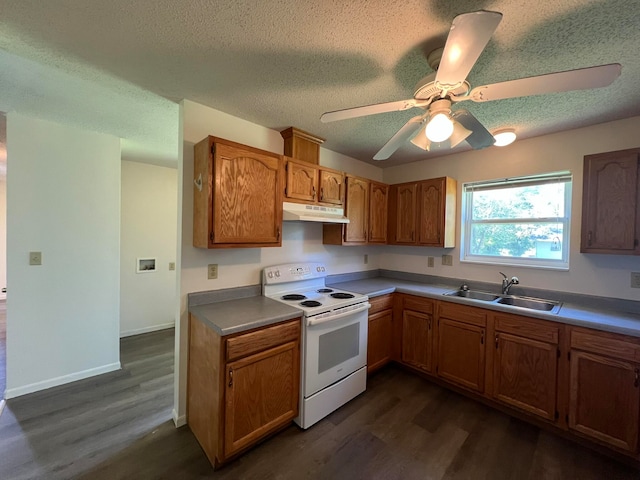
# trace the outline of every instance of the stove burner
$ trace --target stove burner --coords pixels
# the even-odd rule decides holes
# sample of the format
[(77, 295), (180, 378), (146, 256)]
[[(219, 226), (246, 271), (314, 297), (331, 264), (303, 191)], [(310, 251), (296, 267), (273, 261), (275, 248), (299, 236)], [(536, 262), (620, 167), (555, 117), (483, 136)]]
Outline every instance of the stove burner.
[(333, 290), (329, 288), (322, 288), (317, 290), (318, 293), (328, 293), (333, 292)]
[(353, 298), (356, 296), (355, 295), (348, 293), (340, 292), (336, 292), (338, 293), (332, 293), (330, 296), (337, 299), (348, 299)]
[(308, 307), (317, 307), (323, 305), (319, 302), (314, 300), (308, 300), (300, 303), (301, 306)]
[(282, 300), (289, 300), (294, 301), (299, 300), (303, 300), (307, 298), (305, 295), (299, 294), (289, 294), (282, 296)]

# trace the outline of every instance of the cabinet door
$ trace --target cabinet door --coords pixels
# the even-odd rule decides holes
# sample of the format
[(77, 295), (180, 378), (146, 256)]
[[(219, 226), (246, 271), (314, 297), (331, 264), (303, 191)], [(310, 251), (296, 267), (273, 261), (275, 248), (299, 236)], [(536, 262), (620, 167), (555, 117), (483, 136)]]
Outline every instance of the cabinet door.
[(375, 182), (371, 182), (370, 187), (369, 220), (369, 243), (378, 243), (383, 244), (387, 243), (387, 219), (388, 185), (382, 184)]
[(442, 246), (442, 230), (444, 222), (444, 202), (443, 195), (444, 179), (435, 179), (421, 182), (419, 188), (419, 204), (418, 243), (431, 246)]
[(628, 361), (618, 360), (595, 354), (572, 350), (570, 365), (569, 428), (607, 444), (632, 453), (638, 452), (638, 432), (640, 407), (639, 366)]
[(427, 372), (432, 372), (432, 316), (427, 314), (410, 310), (403, 310), (402, 338), (402, 348), (401, 359), (403, 363)]
[(350, 223), (345, 225), (345, 242), (358, 243), (366, 243), (368, 230), (368, 204), (369, 182), (360, 178), (347, 175), (346, 215), (349, 219)]
[(582, 224), (581, 252), (640, 254), (640, 249), (638, 245), (639, 201), (640, 190), (638, 186), (638, 159), (639, 155), (637, 149), (603, 154), (586, 156), (584, 162), (583, 212)]
[(318, 191), (318, 168), (310, 164), (300, 163), (288, 160), (286, 169), (287, 173), (286, 198), (288, 198), (312, 202), (316, 202)]
[(461, 322), (447, 318), (440, 318), (438, 324), (438, 363), (437, 372), (439, 377), (453, 382), (477, 392), (484, 392), (485, 346), (485, 328)]
[(321, 169), (320, 172), (320, 185), (319, 202), (327, 204), (341, 206), (343, 203), (344, 175), (342, 172), (333, 171)]
[(493, 398), (549, 420), (554, 420), (556, 415), (557, 381), (557, 368), (558, 350), (555, 345), (519, 336), (496, 332), (495, 339), (496, 354), (494, 360)]
[(280, 158), (265, 155), (223, 144), (215, 144), (213, 207), (213, 229), (211, 243), (220, 244), (252, 244), (257, 245), (281, 244), (282, 207), (282, 170)]
[(416, 223), (417, 211), (416, 207), (417, 201), (417, 184), (413, 183), (411, 184), (402, 184), (397, 186), (396, 195), (396, 208), (394, 213), (395, 217), (395, 237), (392, 242), (402, 244), (416, 244)]
[(298, 342), (290, 342), (228, 364), (227, 363), (226, 378), (224, 448), (225, 458), (252, 444), (269, 433), (293, 420), (298, 413), (299, 377), (299, 363), (300, 355)]
[(369, 315), (367, 354), (367, 373), (370, 373), (383, 366), (390, 361), (391, 353), (392, 319), (392, 310), (388, 309)]

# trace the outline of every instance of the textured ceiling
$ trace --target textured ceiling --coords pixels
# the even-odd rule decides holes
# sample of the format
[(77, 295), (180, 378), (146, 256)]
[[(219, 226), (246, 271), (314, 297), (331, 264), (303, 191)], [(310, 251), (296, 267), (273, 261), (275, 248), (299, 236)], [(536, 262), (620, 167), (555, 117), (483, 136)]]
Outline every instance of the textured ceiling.
[[(153, 146), (158, 154), (175, 151), (175, 140), (166, 138), (177, 126), (171, 102), (185, 98), (276, 130), (294, 126), (326, 138), (325, 147), (383, 167), (449, 153), (441, 151), (426, 153), (409, 143), (384, 162), (371, 161), (374, 154), (418, 110), (389, 113), (325, 124), (318, 121), (324, 111), (411, 98), (415, 84), (430, 71), (425, 54), (444, 43), (451, 23), (456, 14), (484, 9), (502, 12), (504, 18), (468, 78), (472, 87), (527, 76), (617, 62), (622, 64), (622, 75), (610, 86), (602, 89), (504, 100), (480, 104), (463, 104), (490, 130), (512, 126), (522, 138), (640, 115), (640, 59), (640, 2), (636, 0), (522, 0), (500, 1), (478, 0), (275, 0), (260, 2), (253, 0), (111, 0), (107, 2), (96, 0), (0, 0), (0, 110), (19, 109), (25, 103), (31, 110), (52, 108), (49, 117), (79, 123), (123, 137), (132, 145)], [(57, 75), (47, 74), (40, 66), (57, 69)]]

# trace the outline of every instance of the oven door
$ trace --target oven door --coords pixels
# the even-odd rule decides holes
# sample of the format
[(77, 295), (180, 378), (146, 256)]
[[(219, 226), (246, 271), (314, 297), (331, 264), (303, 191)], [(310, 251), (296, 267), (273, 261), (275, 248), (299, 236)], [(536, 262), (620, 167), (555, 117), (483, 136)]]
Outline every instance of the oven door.
[(367, 349), (368, 310), (370, 306), (368, 301), (314, 317), (305, 318), (304, 365), (304, 397), (308, 397), (328, 386), (338, 381), (366, 365)]

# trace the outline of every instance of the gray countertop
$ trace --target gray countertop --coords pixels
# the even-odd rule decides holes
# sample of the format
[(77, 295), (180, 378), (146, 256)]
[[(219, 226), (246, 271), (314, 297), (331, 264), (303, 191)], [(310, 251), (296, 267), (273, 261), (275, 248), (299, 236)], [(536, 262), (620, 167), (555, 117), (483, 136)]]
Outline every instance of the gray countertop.
[(252, 329), (296, 318), (302, 315), (301, 310), (262, 296), (251, 296), (253, 297), (242, 298), (192, 306), (189, 308), (189, 312), (194, 315), (219, 334), (223, 336)]
[(344, 290), (367, 295), (371, 297), (397, 292), (420, 296), (499, 311), (517, 314), (579, 326), (640, 337), (640, 315), (592, 308), (586, 308), (579, 305), (563, 302), (561, 309), (557, 314), (486, 302), (460, 297), (443, 297), (444, 293), (449, 292), (456, 289), (448, 285), (427, 284), (383, 277), (377, 277), (330, 284), (330, 286)]

